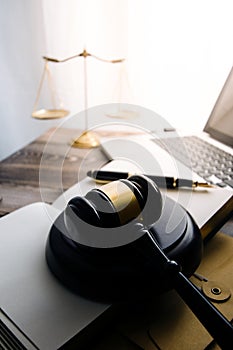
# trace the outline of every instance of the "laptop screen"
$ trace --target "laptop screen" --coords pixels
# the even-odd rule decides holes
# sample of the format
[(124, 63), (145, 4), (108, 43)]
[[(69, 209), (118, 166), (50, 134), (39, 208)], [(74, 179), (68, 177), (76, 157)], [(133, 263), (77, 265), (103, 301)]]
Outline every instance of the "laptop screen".
[(204, 128), (204, 131), (209, 133), (212, 137), (228, 145), (233, 146), (233, 66), (228, 76), (219, 96), (212, 111), (210, 116)]

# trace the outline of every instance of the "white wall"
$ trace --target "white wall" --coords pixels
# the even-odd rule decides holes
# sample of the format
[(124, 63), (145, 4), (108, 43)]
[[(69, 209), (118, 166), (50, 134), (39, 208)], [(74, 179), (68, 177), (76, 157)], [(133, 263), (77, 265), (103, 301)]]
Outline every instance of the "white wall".
[[(33, 139), (51, 126), (61, 122), (37, 121), (30, 117), (43, 67), (42, 55), (63, 58), (83, 51), (84, 45), (89, 52), (107, 59), (127, 57), (126, 66), (131, 90), (124, 89), (124, 102), (135, 103), (153, 110), (178, 127), (202, 128), (204, 123), (210, 112), (233, 62), (233, 51), (232, 40), (233, 26), (231, 6), (231, 0), (198, 0), (194, 1), (180, 0), (46, 0), (1, 0), (0, 23), (0, 67), (1, 73), (0, 96), (0, 119), (2, 132), (0, 138), (0, 158), (4, 158)], [(56, 77), (55, 83), (66, 107), (74, 114), (84, 109), (83, 96), (83, 63), (81, 58), (65, 64), (50, 65)], [(107, 65), (88, 58), (88, 98), (90, 107), (98, 104), (116, 102), (117, 78), (119, 74), (119, 66)]]
[(129, 0), (129, 51), (128, 64), (131, 84), (133, 91), (135, 103), (150, 108), (164, 117), (172, 124), (179, 127), (198, 129), (202, 128), (209, 114), (233, 63), (233, 52), (232, 37), (233, 33), (232, 0), (197, 0), (193, 1), (181, 0)]
[(0, 139), (0, 160), (32, 140), (53, 124), (49, 122), (40, 122), (31, 118), (31, 114), (42, 69), (42, 61), (41, 56), (45, 53), (46, 49), (41, 1), (37, 0), (30, 1), (28, 0), (1, 0), (0, 21), (0, 70), (1, 74), (0, 93), (0, 124), (1, 128)]

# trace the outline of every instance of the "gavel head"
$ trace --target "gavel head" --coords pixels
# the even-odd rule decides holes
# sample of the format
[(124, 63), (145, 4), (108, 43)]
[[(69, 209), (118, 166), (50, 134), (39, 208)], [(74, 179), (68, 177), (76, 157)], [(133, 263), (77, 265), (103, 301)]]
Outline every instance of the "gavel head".
[[(148, 227), (158, 220), (162, 211), (162, 197), (158, 188), (154, 182), (145, 176), (141, 175), (135, 175), (128, 178), (106, 184), (99, 189), (94, 189), (88, 192), (84, 197), (78, 196), (72, 199), (68, 204), (64, 213), (64, 221), (70, 238), (77, 243), (89, 246), (98, 247), (108, 247), (122, 245), (138, 238), (136, 232), (131, 232), (132, 222), (140, 222), (143, 226)], [(138, 233), (139, 236), (143, 233)]]

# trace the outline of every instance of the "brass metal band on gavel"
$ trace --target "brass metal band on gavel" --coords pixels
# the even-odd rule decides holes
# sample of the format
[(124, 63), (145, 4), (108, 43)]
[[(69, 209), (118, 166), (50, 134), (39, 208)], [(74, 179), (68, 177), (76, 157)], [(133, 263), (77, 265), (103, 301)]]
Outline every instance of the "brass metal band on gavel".
[(135, 195), (128, 185), (120, 181), (115, 181), (117, 182), (112, 182), (107, 184), (101, 188), (101, 191), (105, 193), (110, 200), (116, 210), (117, 214), (118, 214), (121, 225), (123, 225), (140, 215), (141, 211), (138, 201)]

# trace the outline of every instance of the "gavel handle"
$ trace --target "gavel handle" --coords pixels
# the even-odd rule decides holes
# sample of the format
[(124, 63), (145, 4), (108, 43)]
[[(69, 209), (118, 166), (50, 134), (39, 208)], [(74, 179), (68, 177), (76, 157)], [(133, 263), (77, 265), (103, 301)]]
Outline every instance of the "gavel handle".
[(179, 271), (174, 280), (174, 287), (177, 292), (192, 311), (221, 348), (225, 350), (229, 350), (233, 348), (233, 327), (229, 321), (219, 311), (202, 293), (193, 283), (180, 272)]
[(170, 260), (162, 250), (153, 236), (150, 231), (146, 231), (148, 237), (153, 245), (154, 256), (154, 260), (159, 268), (161, 268), (168, 274), (168, 278), (172, 278), (173, 284), (176, 291), (200, 321), (216, 342), (223, 350), (231, 350), (233, 347), (233, 327), (229, 321), (219, 311), (202, 293), (181, 271), (180, 265), (175, 262)]

